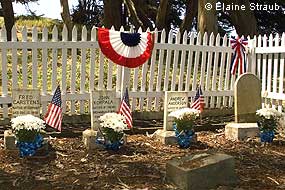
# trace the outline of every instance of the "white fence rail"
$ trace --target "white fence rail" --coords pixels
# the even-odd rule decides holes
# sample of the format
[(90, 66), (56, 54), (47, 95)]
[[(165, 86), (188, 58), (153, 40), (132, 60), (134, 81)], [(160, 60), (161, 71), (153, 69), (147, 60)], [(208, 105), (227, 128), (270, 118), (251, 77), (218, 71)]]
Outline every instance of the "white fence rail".
[[(132, 110), (160, 110), (163, 106), (164, 91), (170, 90), (175, 91), (189, 91), (189, 97), (194, 97), (197, 86), (201, 84), (205, 96), (206, 108), (233, 107), (233, 85), (237, 75), (230, 75), (230, 65), (232, 53), (227, 36), (213, 35), (192, 35), (169, 32), (167, 37), (165, 31), (154, 31), (155, 39), (155, 46), (150, 60), (138, 68), (132, 69), (127, 69), (113, 63), (104, 57), (99, 48), (97, 40), (97, 32), (95, 26), (90, 32), (84, 27), (79, 31), (75, 26), (72, 32), (72, 41), (68, 41), (68, 34), (65, 26), (60, 33), (55, 26), (50, 34), (46, 27), (39, 31), (35, 26), (30, 32), (25, 28), (18, 30), (14, 27), (12, 33), (12, 41), (7, 42), (5, 27), (0, 31), (0, 43), (1, 62), (0, 82), (1, 86), (0, 91), (0, 113), (5, 119), (10, 111), (8, 106), (11, 102), (12, 89), (19, 88), (41, 88), (42, 115), (46, 112), (48, 102), (51, 98), (51, 94), (58, 84), (62, 87), (63, 111), (67, 114), (84, 114), (89, 112), (89, 92), (93, 90), (116, 90), (118, 98), (125, 86), (129, 86)], [(284, 98), (284, 47), (281, 51), (277, 48), (264, 49), (268, 46), (258, 46), (250, 58), (252, 64), (248, 66), (263, 79), (263, 92), (265, 92), (264, 80), (274, 79), (272, 85), (266, 87), (270, 99), (272, 93), (278, 93), (281, 98), (279, 102)], [(276, 65), (280, 64), (271, 77), (272, 64)], [(271, 51), (266, 60), (263, 53), (267, 51)], [(269, 71), (263, 66), (268, 63)], [(284, 34), (281, 42), (284, 45)], [(260, 43), (260, 36), (256, 43)], [(277, 60), (276, 54), (280, 55)], [(276, 84), (275, 79), (279, 81)]]

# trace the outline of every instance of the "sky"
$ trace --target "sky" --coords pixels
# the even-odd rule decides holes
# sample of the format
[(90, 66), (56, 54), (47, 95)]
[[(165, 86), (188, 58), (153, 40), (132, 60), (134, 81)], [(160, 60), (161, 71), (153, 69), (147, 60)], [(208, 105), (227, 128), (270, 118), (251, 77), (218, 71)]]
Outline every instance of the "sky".
[[(60, 12), (61, 10), (60, 4), (60, 0), (39, 0), (38, 2), (34, 3), (29, 3), (29, 6), (32, 11), (35, 11), (36, 15), (40, 15), (44, 14), (45, 17), (56, 19), (60, 19), (61, 20)], [(13, 3), (13, 5), (14, 11), (16, 15), (24, 15), (28, 13), (26, 10), (25, 6), (19, 3)], [(78, 0), (68, 0), (70, 9), (77, 4)]]

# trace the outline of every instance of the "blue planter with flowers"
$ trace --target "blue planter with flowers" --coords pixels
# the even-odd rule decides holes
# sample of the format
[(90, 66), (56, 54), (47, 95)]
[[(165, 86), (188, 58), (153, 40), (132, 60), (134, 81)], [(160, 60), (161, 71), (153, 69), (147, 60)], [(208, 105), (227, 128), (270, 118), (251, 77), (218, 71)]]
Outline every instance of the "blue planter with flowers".
[(175, 131), (175, 135), (177, 140), (177, 142), (181, 148), (186, 148), (190, 147), (192, 140), (195, 134), (193, 128), (195, 124), (195, 122), (198, 117), (200, 112), (198, 110), (189, 108), (181, 108), (183, 109), (176, 110), (170, 113), (168, 117), (172, 117), (174, 122), (173, 125), (173, 130)]
[(175, 130), (175, 134), (177, 141), (177, 142), (181, 148), (186, 148), (190, 147), (192, 140), (195, 134), (194, 130), (185, 130), (179, 131), (177, 128), (176, 123), (174, 123), (173, 126), (174, 132)]
[(264, 109), (257, 110), (256, 114), (257, 116), (257, 124), (260, 130), (260, 141), (263, 142), (268, 143), (272, 143), (275, 136), (275, 131), (277, 127), (277, 124), (282, 115), (281, 113), (276, 110), (272, 108), (262, 108)]

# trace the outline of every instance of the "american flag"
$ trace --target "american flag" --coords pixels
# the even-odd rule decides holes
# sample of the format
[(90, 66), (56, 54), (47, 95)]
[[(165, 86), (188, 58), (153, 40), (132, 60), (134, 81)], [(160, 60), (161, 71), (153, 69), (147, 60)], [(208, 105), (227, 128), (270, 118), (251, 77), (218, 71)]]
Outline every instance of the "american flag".
[(121, 102), (118, 113), (124, 116), (126, 120), (126, 122), (128, 126), (128, 128), (132, 128), (133, 127), (132, 122), (132, 117), (129, 101), (128, 89), (126, 87), (126, 91)]
[(245, 55), (246, 49), (247, 44), (248, 46), (248, 42), (246, 39), (237, 37), (238, 38), (231, 37), (231, 38), (230, 42), (233, 50), (234, 50), (234, 54), (232, 58), (231, 69), (231, 73), (234, 75), (238, 69), (239, 66), (239, 74), (242, 74), (246, 72), (246, 53)]
[(195, 96), (193, 102), (190, 107), (194, 109), (199, 110), (201, 112), (203, 111), (204, 105), (204, 95), (203, 97), (201, 86), (198, 87), (198, 88)]
[(55, 91), (54, 95), (53, 95), (51, 103), (49, 105), (48, 110), (46, 114), (44, 119), (46, 124), (58, 130), (59, 131), (61, 131), (62, 115), (61, 103), (62, 104), (61, 98), (61, 94), (60, 87), (58, 86)]

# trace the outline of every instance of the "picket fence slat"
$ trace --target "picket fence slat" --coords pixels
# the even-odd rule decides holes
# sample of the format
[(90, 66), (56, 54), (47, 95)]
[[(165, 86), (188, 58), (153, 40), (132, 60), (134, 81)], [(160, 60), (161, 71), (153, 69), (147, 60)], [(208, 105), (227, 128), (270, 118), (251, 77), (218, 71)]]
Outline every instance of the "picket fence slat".
[[(212, 86), (211, 90), (214, 91), (218, 90), (217, 89), (217, 79), (218, 63), (220, 53), (219, 52), (215, 52), (214, 59), (213, 73), (212, 78)], [(215, 41), (215, 47), (221, 46), (220, 45), (220, 34), (217, 34)], [(211, 97), (210, 106), (210, 108), (214, 108), (215, 107), (215, 103), (216, 97)]]
[[(179, 75), (178, 87), (178, 91), (183, 91), (184, 77), (185, 73), (185, 69), (186, 55), (186, 50), (183, 50), (181, 56), (180, 68)], [(187, 31), (185, 31), (183, 35), (183, 39), (182, 44), (185, 44), (183, 45), (187, 44)]]
[[(266, 91), (269, 92), (271, 92), (272, 84), (272, 63), (273, 55), (270, 53), (268, 56), (268, 62), (267, 77), (267, 87)], [(269, 37), (269, 42), (268, 44), (269, 48), (273, 47), (273, 36), (271, 33)], [(268, 102), (270, 100), (266, 99), (266, 105), (269, 105)]]
[[(166, 61), (165, 74), (164, 82), (164, 86), (163, 90), (166, 91), (168, 91), (169, 87), (168, 89), (169, 79), (170, 67), (172, 54), (172, 50), (167, 49)], [(173, 38), (173, 31), (172, 28), (169, 32), (168, 37), (168, 44), (172, 44)]]
[[(37, 52), (37, 48), (33, 47), (35, 48), (32, 48), (32, 88), (36, 89), (37, 88), (38, 76), (38, 62), (37, 58), (38, 54)], [(35, 43), (38, 41), (38, 34), (37, 27), (34, 26), (32, 30), (32, 42)], [(54, 73), (55, 72), (51, 73), (54, 74)]]
[[(221, 61), (219, 73), (219, 77), (218, 90), (221, 91), (223, 86), (224, 78), (224, 71), (225, 63), (226, 53), (222, 52), (221, 59)], [(219, 108), (221, 107), (221, 103), (222, 97), (217, 97), (217, 107)], [(227, 37), (228, 36), (224, 35), (223, 40), (223, 45), (221, 46), (226, 47), (227, 45)]]
[[(17, 69), (18, 62), (17, 64), (18, 59), (17, 48), (13, 47), (15, 48), (12, 48), (12, 89), (14, 89), (18, 88)], [(14, 25), (11, 32), (12, 33), (11, 36), (11, 40), (12, 42), (16, 42), (17, 40), (17, 33), (16, 28)]]
[[(195, 91), (197, 87), (197, 81), (198, 71), (199, 63), (200, 55), (200, 51), (195, 51), (195, 55), (194, 68), (193, 78), (192, 91)], [(197, 39), (196, 44), (198, 46), (202, 45), (201, 44), (201, 33), (199, 32), (196, 41)]]
[[(188, 53), (187, 69), (186, 76), (185, 87), (185, 91), (189, 91), (190, 90), (190, 86), (192, 78), (191, 79), (192, 74), (192, 70), (193, 60), (194, 51), (193, 50), (189, 50)], [(188, 45), (193, 45), (194, 43), (194, 35), (192, 32), (190, 35), (190, 42), (189, 42), (190, 44)]]
[[(157, 81), (156, 86), (156, 90), (157, 92), (161, 92), (162, 88), (161, 87), (161, 83), (163, 75), (164, 62), (164, 58), (165, 52), (164, 50), (159, 49), (159, 53), (158, 66)], [(161, 33), (160, 39), (160, 43), (163, 44), (165, 44), (166, 33), (164, 28)], [(154, 106), (156, 111), (160, 110), (159, 109), (159, 102), (160, 98), (155, 98), (155, 106)]]
[[(208, 91), (210, 87), (210, 79), (212, 75), (212, 64), (213, 52), (208, 52), (207, 67), (206, 75), (205, 90), (207, 90)], [(209, 46), (214, 46), (214, 35), (212, 32), (209, 39)], [(205, 97), (205, 103), (206, 107), (209, 107), (209, 101), (210, 97)]]
[[(77, 48), (73, 47), (72, 46), (71, 53), (71, 57), (72, 61), (71, 64), (71, 81), (70, 88), (71, 94), (75, 94), (76, 88), (76, 73), (77, 67), (76, 69), (77, 63)], [(77, 41), (77, 28), (78, 27), (74, 26), (72, 32), (72, 41), (75, 42)], [(71, 101), (70, 109), (71, 114), (74, 114), (75, 112), (75, 100)]]
[[(28, 84), (28, 80), (27, 67), (27, 48), (23, 48), (22, 51), (22, 76), (23, 84), (23, 88), (27, 88)], [(27, 41), (27, 29), (25, 25), (22, 30), (22, 43), (26, 43)], [(43, 79), (43, 85), (44, 83), (45, 81), (46, 83), (46, 80), (44, 81)], [(43, 33), (43, 39), (44, 37), (44, 31)]]
[[(47, 83), (47, 79), (48, 61), (48, 50), (46, 47), (42, 49), (42, 61), (41, 59), (42, 65), (42, 95), (45, 96), (47, 95), (48, 87)], [(42, 31), (42, 36), (43, 34), (42, 41), (44, 42), (48, 41), (48, 30), (45, 26)], [(42, 113), (46, 113), (47, 109), (47, 102), (42, 102)], [(64, 109), (65, 101), (63, 105), (63, 111)], [(25, 64), (27, 64), (26, 61)], [(24, 88), (26, 88), (25, 86)], [(24, 65), (23, 66), (24, 68)]]

